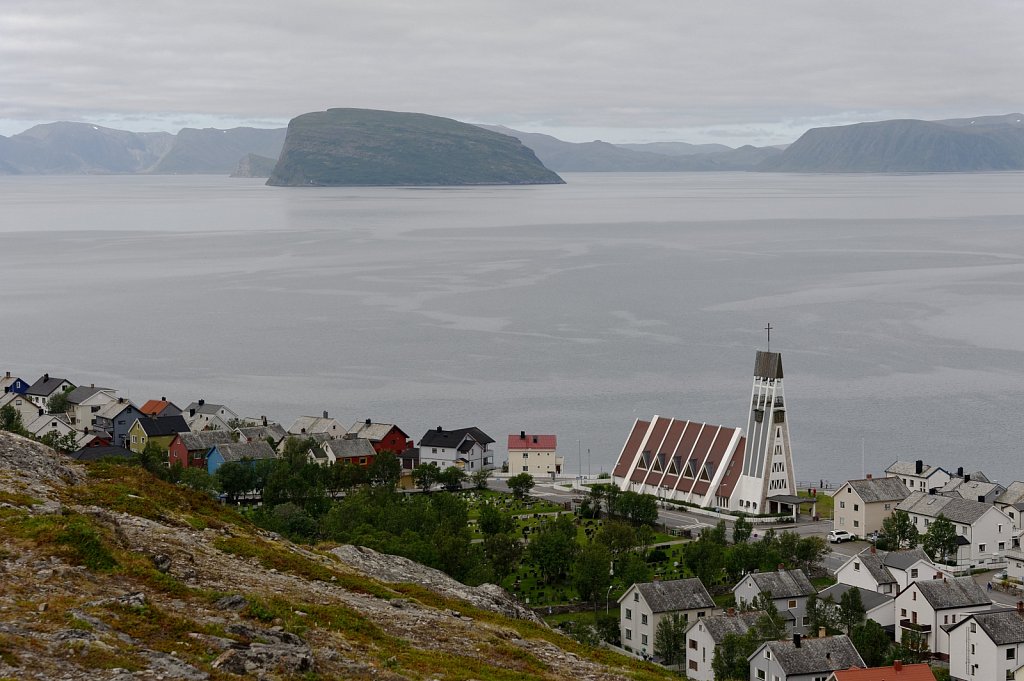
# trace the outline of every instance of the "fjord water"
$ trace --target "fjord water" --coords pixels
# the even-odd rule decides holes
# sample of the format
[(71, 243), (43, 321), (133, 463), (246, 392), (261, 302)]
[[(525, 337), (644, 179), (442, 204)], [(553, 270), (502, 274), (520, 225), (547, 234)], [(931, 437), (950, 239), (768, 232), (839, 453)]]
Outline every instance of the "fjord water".
[(568, 470), (609, 470), (634, 420), (657, 414), (730, 425), (745, 424), (755, 350), (765, 348), (765, 324), (772, 322), (771, 350), (782, 351), (798, 480), (840, 480), (866, 471), (878, 473), (898, 458), (983, 470), (1003, 483), (1024, 476), (1021, 425), (1024, 387), (1024, 174), (919, 175), (565, 174), (568, 185), (535, 187), (298, 189), (264, 187), (261, 181), (210, 177), (0, 177), (0, 245), (4, 283), (0, 309), (0, 367), (32, 381), (44, 372), (117, 387), (137, 402), (162, 395), (182, 403), (201, 398), (283, 421), (327, 409), (345, 424), (366, 418), (395, 422), (417, 439), (427, 428), (478, 425), (497, 439), (501, 459), (506, 435), (521, 430), (557, 433)]

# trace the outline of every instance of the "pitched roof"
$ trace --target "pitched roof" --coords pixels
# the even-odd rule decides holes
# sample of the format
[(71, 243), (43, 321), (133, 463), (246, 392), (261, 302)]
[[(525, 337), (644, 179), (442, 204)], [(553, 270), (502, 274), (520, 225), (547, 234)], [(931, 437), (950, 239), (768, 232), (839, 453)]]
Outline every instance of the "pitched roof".
[(342, 438), (328, 440), (323, 443), (321, 447), (329, 447), (335, 458), (360, 457), (374, 456), (375, 452), (369, 439), (363, 438)]
[(107, 458), (112, 458), (129, 459), (135, 456), (133, 452), (122, 447), (110, 446), (99, 446), (97, 447), (86, 447), (70, 454), (71, 458), (80, 461), (95, 461)]
[(223, 458), (225, 462), (246, 459), (256, 460), (277, 458), (277, 455), (273, 448), (266, 442), (254, 442), (250, 443), (224, 443), (215, 445), (216, 450)]
[(897, 505), (896, 509), (920, 515), (934, 518), (941, 514), (954, 523), (972, 524), (994, 506), (973, 500), (937, 495), (930, 495), (923, 492), (914, 492)]
[(727, 614), (714, 615), (695, 619), (686, 630), (688, 631), (699, 624), (703, 626), (712, 639), (716, 644), (721, 643), (726, 634), (732, 633), (742, 635), (746, 633), (756, 622), (763, 613), (759, 611), (749, 611), (731, 615)]
[(339, 436), (345, 433), (343, 428), (337, 420), (329, 417), (301, 416), (296, 419), (288, 430), (289, 433), (299, 435), (310, 435), (320, 433), (329, 433)]
[(918, 664), (903, 664), (897, 673), (895, 666), (860, 668), (856, 668), (834, 671), (834, 681), (936, 681), (930, 666), (926, 663)]
[(670, 612), (703, 608), (714, 608), (714, 602), (700, 580), (696, 578), (668, 580), (634, 584), (653, 613)]
[(1003, 645), (1024, 643), (1024, 615), (1015, 609), (1008, 609), (996, 611), (977, 613), (972, 614), (957, 623), (951, 630), (961, 625), (972, 618), (996, 645)]
[(94, 415), (95, 417), (109, 419), (114, 418), (127, 409), (135, 409), (135, 405), (126, 399), (121, 398), (103, 405)]
[(508, 437), (508, 444), (507, 446), (509, 450), (537, 449), (546, 450), (557, 450), (557, 435), (547, 435), (523, 433), (524, 434), (510, 434)]
[(483, 445), (494, 443), (496, 441), (477, 427), (471, 427), (452, 430), (443, 430), (439, 425), (436, 429), (427, 431), (420, 440), (419, 447), (456, 448), (467, 436)]
[(791, 640), (766, 642), (747, 659), (752, 659), (766, 645), (787, 676), (829, 672), (856, 666), (864, 667), (865, 663), (847, 636), (840, 635), (822, 638), (801, 638), (799, 647)]
[(190, 432), (184, 432), (179, 434), (182, 444), (186, 450), (191, 452), (198, 451), (207, 451), (214, 446), (218, 444), (233, 442), (231, 431), (219, 430), (212, 431)]
[(183, 417), (179, 415), (171, 415), (173, 416), (157, 417), (154, 418), (144, 417), (137, 419), (141, 427), (146, 434), (151, 437), (157, 437), (189, 432), (189, 428)]
[(367, 439), (373, 442), (378, 442), (382, 440), (390, 433), (392, 429), (397, 429), (406, 440), (409, 437), (404, 432), (394, 424), (361, 421), (356, 423), (346, 432), (361, 438)]
[(946, 472), (941, 467), (933, 466), (927, 464), (923, 464), (921, 473), (916, 473), (916, 462), (910, 461), (896, 461), (891, 466), (886, 469), (886, 473), (891, 473), (895, 475), (905, 475), (919, 477), (928, 477), (936, 472), (941, 471)]
[(215, 415), (222, 409), (226, 409), (225, 405), (208, 403), (202, 400), (200, 401), (190, 403), (183, 412), (188, 413), (194, 409), (196, 414)]
[(885, 565), (883, 557), (878, 553), (872, 553), (870, 547), (855, 556), (852, 560), (859, 560), (862, 568), (866, 570), (877, 584), (885, 584), (898, 582)]
[(77, 405), (102, 392), (113, 392), (113, 389), (100, 387), (90, 386), (89, 387), (79, 386), (67, 392), (66, 396), (69, 404)]
[(958, 477), (953, 477), (947, 484), (940, 488), (939, 492), (944, 495), (956, 495), (962, 498), (972, 500), (978, 500), (979, 497), (986, 497), (994, 491), (1000, 494), (1006, 490), (1002, 485), (984, 480), (977, 480), (972, 477), (970, 481), (966, 481), (962, 478)]
[(757, 351), (755, 361), (754, 376), (765, 378), (778, 379), (783, 379), (783, 371), (780, 353)]
[(1024, 503), (1024, 482), (1013, 481), (1000, 496), (996, 498), (995, 503), (1010, 505), (1015, 505)]
[(892, 596), (880, 593), (879, 592), (845, 584), (837, 583), (825, 589), (818, 593), (818, 599), (831, 598), (838, 605), (843, 594), (851, 589), (855, 589), (860, 592), (861, 600), (866, 612), (886, 604), (890, 604), (895, 600)]
[(144, 403), (140, 410), (143, 413), (149, 415), (157, 415), (169, 406), (174, 408), (176, 410), (181, 411), (178, 407), (171, 402), (166, 400), (155, 400), (151, 399)]
[(990, 605), (992, 602), (980, 585), (971, 577), (948, 578), (924, 580), (912, 583), (905, 591), (916, 586), (932, 607), (937, 610), (985, 605)]
[(883, 556), (883, 564), (887, 567), (905, 570), (918, 561), (924, 560), (930, 563), (932, 562), (926, 552), (920, 548), (908, 549), (910, 550), (894, 551), (887, 552)]
[[(865, 503), (873, 503), (891, 501), (900, 501), (906, 498), (910, 492), (899, 477), (881, 477), (847, 481), (845, 487), (852, 487)], [(842, 490), (844, 486), (840, 486), (836, 493)]]
[(35, 396), (48, 397), (54, 393), (65, 382), (71, 383), (67, 379), (56, 377), (52, 377), (47, 374), (38, 379), (27, 389), (26, 394)]
[(789, 598), (809, 596), (817, 592), (803, 571), (799, 569), (785, 571), (765, 572), (752, 573), (748, 575), (754, 582), (760, 592), (771, 592), (773, 599)]
[(241, 427), (236, 429), (240, 436), (240, 439), (244, 441), (266, 440), (269, 436), (275, 443), (280, 442), (289, 435), (279, 423), (269, 423), (266, 425)]

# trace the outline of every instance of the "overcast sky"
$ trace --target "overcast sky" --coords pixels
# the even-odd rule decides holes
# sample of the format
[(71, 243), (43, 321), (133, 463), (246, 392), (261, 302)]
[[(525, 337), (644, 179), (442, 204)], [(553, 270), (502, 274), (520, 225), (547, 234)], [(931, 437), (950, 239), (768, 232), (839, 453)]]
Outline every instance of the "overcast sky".
[(933, 0), (752, 0), (743, 2), (680, 0), (273, 0), (1, 0), (0, 5), (0, 134), (11, 135), (43, 121), (78, 120), (138, 131), (177, 130), (182, 127), (281, 126), (297, 114), (334, 107), (359, 107), (421, 112), (551, 134), (573, 141), (641, 142), (671, 140), (763, 145), (790, 142), (809, 127), (902, 117), (930, 119), (1016, 112), (1024, 108), (1024, 4), (1014, 1), (937, 2)]

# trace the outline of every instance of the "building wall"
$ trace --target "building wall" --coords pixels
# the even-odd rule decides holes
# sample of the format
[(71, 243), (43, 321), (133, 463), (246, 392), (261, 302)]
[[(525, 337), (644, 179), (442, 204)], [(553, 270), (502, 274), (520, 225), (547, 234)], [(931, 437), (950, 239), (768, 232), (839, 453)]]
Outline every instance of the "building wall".
[(710, 634), (698, 623), (689, 629), (687, 633), (686, 656), (687, 660), (686, 667), (687, 678), (696, 681), (715, 681), (712, 666), (716, 644)]
[[(903, 619), (912, 619), (912, 613), (916, 611), (918, 616), (917, 623), (932, 626), (926, 637), (930, 652), (941, 655), (950, 655), (950, 650), (949, 636), (942, 626), (962, 621), (967, 615), (977, 612), (983, 612), (990, 609), (990, 605), (983, 605), (964, 608), (946, 609), (935, 611), (919, 591), (915, 602), (910, 595), (917, 590), (912, 586), (897, 597), (895, 604), (895, 636), (897, 644), (902, 641), (904, 630), (900, 623)], [(903, 615), (904, 608), (908, 613)]]
[(561, 474), (563, 463), (562, 457), (558, 457), (555, 450), (513, 449), (509, 451), (509, 474), (514, 475), (526, 472), (535, 478)]
[[(971, 632), (971, 621), (951, 631), (949, 638), (949, 661), (951, 678), (960, 679), (964, 681), (980, 681), (990, 679), (997, 681), (1013, 677), (1007, 674), (1018, 669), (1023, 663), (1024, 643), (997, 646), (979, 626), (975, 626), (975, 631)], [(1013, 658), (1007, 659), (1007, 651), (1012, 651)]]
[[(836, 578), (839, 583), (862, 588), (866, 590), (882, 593), (887, 593), (875, 580), (868, 569), (863, 565), (861, 557), (857, 554), (853, 559), (842, 566), (836, 573)], [(890, 593), (893, 587), (889, 584)]]

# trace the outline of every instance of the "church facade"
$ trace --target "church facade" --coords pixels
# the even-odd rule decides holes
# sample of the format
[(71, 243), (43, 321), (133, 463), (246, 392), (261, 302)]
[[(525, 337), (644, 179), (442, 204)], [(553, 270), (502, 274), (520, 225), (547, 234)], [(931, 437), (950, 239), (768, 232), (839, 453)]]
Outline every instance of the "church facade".
[(783, 382), (781, 353), (758, 351), (755, 358), (754, 377), (746, 429), (659, 416), (655, 415), (651, 420), (636, 420), (613, 470), (613, 481), (620, 489), (655, 495), (659, 498), (690, 503), (705, 508), (715, 508), (754, 515), (790, 512), (795, 502), (796, 488)]

